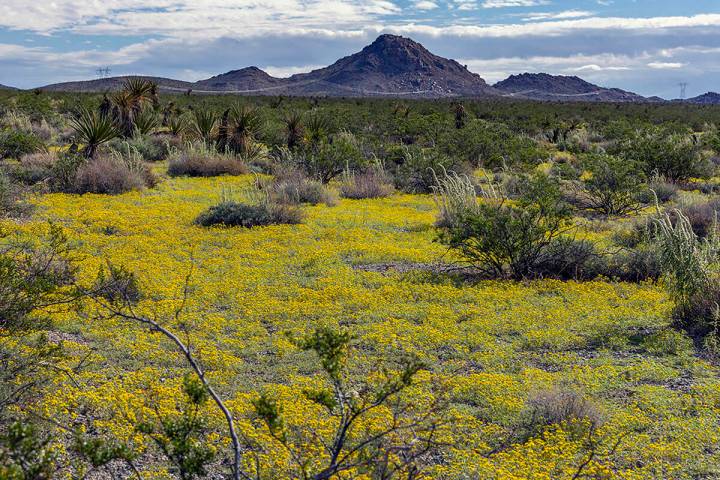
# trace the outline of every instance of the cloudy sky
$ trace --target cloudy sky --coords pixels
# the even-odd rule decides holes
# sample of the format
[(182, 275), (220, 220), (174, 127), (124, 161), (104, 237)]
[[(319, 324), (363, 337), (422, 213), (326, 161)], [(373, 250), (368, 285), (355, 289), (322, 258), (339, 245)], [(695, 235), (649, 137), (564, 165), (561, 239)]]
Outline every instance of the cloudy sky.
[(280, 77), (326, 65), (363, 47), (381, 33), (394, 33), (412, 37), (439, 55), (456, 59), (493, 84), (511, 74), (528, 71), (581, 76), (595, 83), (668, 98), (679, 97), (679, 82), (688, 82), (688, 96), (720, 89), (720, 0), (667, 1), (663, 0), (180, 0), (0, 0), (0, 83), (25, 88), (63, 81), (95, 78), (97, 68), (108, 66), (114, 74), (148, 74), (193, 81), (252, 64)]

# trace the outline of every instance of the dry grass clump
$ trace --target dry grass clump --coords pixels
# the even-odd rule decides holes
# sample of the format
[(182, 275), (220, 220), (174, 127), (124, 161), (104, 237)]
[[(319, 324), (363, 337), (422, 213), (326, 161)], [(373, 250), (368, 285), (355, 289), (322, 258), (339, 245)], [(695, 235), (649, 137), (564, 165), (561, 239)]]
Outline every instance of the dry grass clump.
[(395, 189), (389, 178), (382, 169), (373, 168), (359, 174), (351, 173), (346, 173), (340, 188), (340, 194), (343, 198), (356, 199), (365, 199), (382, 198), (390, 196), (394, 193)]
[(79, 193), (118, 194), (134, 190), (139, 190), (145, 187), (153, 187), (156, 183), (156, 179), (150, 170), (143, 166), (139, 168), (134, 168), (114, 157), (104, 156), (89, 161), (79, 167), (75, 176), (73, 191)]
[(170, 161), (168, 168), (168, 174), (173, 177), (178, 176), (209, 177), (223, 175), (241, 175), (249, 172), (248, 166), (244, 160), (237, 156), (226, 153), (220, 153), (209, 147), (202, 144), (193, 144), (185, 151), (175, 153)]
[(298, 205), (304, 203), (315, 205), (322, 203), (332, 206), (337, 204), (337, 199), (333, 191), (319, 181), (310, 178), (301, 170), (294, 168), (276, 168), (272, 181), (257, 180), (256, 186), (259, 190), (267, 192), (273, 202), (284, 205)]

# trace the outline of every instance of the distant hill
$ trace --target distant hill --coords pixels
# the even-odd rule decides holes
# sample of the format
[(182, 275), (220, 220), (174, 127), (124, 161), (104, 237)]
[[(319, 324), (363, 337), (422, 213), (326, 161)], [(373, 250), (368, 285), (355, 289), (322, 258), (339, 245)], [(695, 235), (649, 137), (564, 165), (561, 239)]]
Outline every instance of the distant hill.
[[(123, 83), (128, 79), (134, 76), (121, 76), (119, 77), (113, 77), (84, 81), (79, 81), (67, 82), (49, 85), (40, 88), (45, 91), (56, 92), (100, 92), (121, 90)], [(161, 88), (170, 89), (186, 90), (192, 87), (193, 83), (159, 77), (143, 76), (137, 76), (137, 77), (151, 80), (159, 85)]]
[(192, 86), (199, 90), (207, 89), (213, 91), (251, 91), (260, 89), (285, 88), (288, 80), (273, 77), (255, 66), (232, 71), (197, 82)]
[(0, 85), (0, 90), (17, 90), (16, 88), (8, 86), (1, 84)]
[(692, 98), (685, 100), (686, 103), (700, 104), (709, 105), (720, 105), (720, 93), (713, 92), (709, 92), (702, 95)]
[(560, 76), (543, 73), (524, 73), (517, 75), (513, 75), (506, 79), (495, 84), (494, 88), (502, 92), (507, 96), (550, 101), (577, 101), (600, 102), (638, 102), (657, 101), (654, 99), (648, 99), (637, 94), (619, 89), (602, 87), (588, 82), (576, 76)]
[[(193, 83), (154, 77), (143, 77), (154, 81), (164, 90), (184, 91), (192, 88), (197, 93), (225, 93), (284, 95), (375, 96), (441, 97), (464, 96), (485, 96), (497, 93), (478, 75), (471, 72), (457, 62), (434, 55), (418, 43), (408, 38), (392, 35), (381, 35), (373, 43), (357, 53), (341, 59), (330, 66), (307, 73), (294, 75), (288, 78), (275, 78), (255, 66), (232, 71)], [(114, 77), (87, 81), (68, 82), (42, 87), (48, 91), (97, 92), (118, 90), (127, 77)]]

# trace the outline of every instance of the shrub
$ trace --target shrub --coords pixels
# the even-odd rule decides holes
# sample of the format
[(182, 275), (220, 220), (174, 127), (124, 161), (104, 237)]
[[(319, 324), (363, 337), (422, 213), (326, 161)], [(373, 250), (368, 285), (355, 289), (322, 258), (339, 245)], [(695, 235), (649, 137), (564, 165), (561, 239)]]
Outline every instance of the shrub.
[(707, 336), (712, 331), (717, 336), (720, 317), (720, 288), (718, 266), (720, 247), (718, 236), (714, 233), (704, 238), (699, 238), (694, 232), (689, 219), (679, 210), (660, 214), (655, 222), (655, 241), (658, 249), (659, 259), (666, 285), (676, 304), (675, 315), (677, 322), (695, 337)]
[(356, 199), (362, 199), (381, 198), (391, 196), (395, 191), (390, 179), (381, 167), (376, 167), (357, 174), (350, 172), (346, 172), (342, 183), (340, 187), (340, 194), (343, 198)]
[(110, 148), (117, 151), (124, 152), (131, 150), (137, 151), (145, 161), (154, 162), (165, 160), (171, 153), (183, 147), (181, 140), (179, 138), (168, 135), (137, 135), (131, 138), (123, 140), (116, 140), (109, 143)]
[(224, 201), (219, 204), (211, 207), (202, 213), (196, 218), (195, 223), (202, 226), (222, 225), (227, 226), (238, 226), (248, 228), (278, 224), (297, 224), (302, 222), (302, 213), (299, 209), (283, 205), (274, 204), (267, 202), (256, 205), (245, 204), (233, 201)]
[(521, 423), (521, 433), (525, 435), (520, 440), (525, 440), (540, 434), (548, 427), (555, 425), (562, 425), (578, 436), (583, 434), (586, 427), (596, 428), (602, 424), (602, 417), (593, 403), (583, 396), (573, 390), (556, 388), (535, 393), (527, 402), (523, 414), (523, 419)]
[(407, 193), (431, 193), (436, 183), (435, 172), (447, 171), (461, 174), (467, 172), (467, 168), (452, 158), (442, 154), (435, 149), (423, 149), (416, 147), (405, 147), (399, 156), (392, 157), (388, 167), (389, 172), (393, 175), (396, 188)]
[(118, 194), (133, 190), (139, 190), (153, 182), (151, 173), (147, 170), (135, 171), (123, 162), (111, 157), (104, 156), (91, 160), (79, 167), (75, 176), (72, 192), (79, 193)]
[(12, 171), (12, 176), (19, 181), (29, 185), (32, 185), (41, 182), (51, 180), (55, 165), (58, 159), (57, 155), (50, 153), (36, 153), (25, 155), (21, 158), (18, 165)]
[(259, 188), (267, 191), (272, 201), (285, 205), (296, 205), (304, 203), (315, 205), (320, 203), (324, 203), (329, 206), (335, 205), (337, 202), (335, 195), (324, 185), (320, 181), (309, 178), (301, 171), (296, 169), (278, 168), (274, 178), (270, 183), (266, 183), (259, 182)]
[(347, 132), (343, 132), (332, 137), (328, 141), (317, 144), (310, 143), (303, 153), (297, 155), (298, 164), (306, 171), (308, 175), (324, 183), (328, 183), (347, 169), (359, 169), (364, 167), (366, 163), (365, 158), (358, 142), (352, 134)]
[(621, 154), (624, 159), (636, 163), (642, 167), (647, 175), (660, 175), (672, 182), (676, 182), (686, 180), (692, 177), (707, 177), (710, 172), (710, 164), (702, 157), (700, 146), (686, 135), (665, 132), (659, 129), (639, 132), (621, 145)]
[(569, 248), (572, 244), (560, 241), (560, 236), (572, 227), (570, 209), (561, 199), (559, 186), (547, 177), (539, 176), (527, 181), (523, 196), (514, 204), (508, 204), (501, 200), (479, 203), (472, 209), (461, 210), (451, 224), (441, 229), (439, 240), (450, 248), (458, 251), (464, 259), (492, 277), (502, 277), (509, 276), (516, 279), (537, 276), (546, 272), (546, 266), (552, 263), (554, 257), (563, 257), (567, 252), (561, 247)]
[(660, 177), (654, 176), (647, 185), (647, 188), (642, 189), (637, 192), (636, 197), (637, 201), (645, 205), (651, 205), (656, 202), (665, 203), (671, 201), (676, 195), (679, 189), (677, 185), (666, 181)]
[(639, 203), (637, 199), (637, 192), (644, 188), (643, 175), (633, 162), (606, 155), (592, 155), (585, 162), (585, 167), (590, 176), (582, 181), (582, 189), (578, 192), (580, 207), (607, 215), (624, 215), (639, 208)]
[(699, 237), (706, 237), (712, 234), (716, 231), (720, 213), (720, 199), (715, 199), (705, 202), (697, 203), (682, 207), (680, 210), (689, 222), (694, 233)]
[(24, 155), (38, 152), (45, 149), (43, 142), (36, 136), (32, 133), (21, 131), (14, 131), (8, 131), (0, 132), (0, 159), (6, 159), (10, 158), (19, 159)]
[(30, 210), (30, 206), (23, 201), (21, 189), (10, 180), (12, 179), (2, 171), (0, 171), (0, 218), (8, 216), (15, 217), (26, 213)]
[(478, 120), (473, 120), (460, 130), (446, 130), (439, 137), (437, 141), (437, 148), (445, 154), (451, 157), (458, 158), (475, 166), (482, 166), (488, 168), (495, 168), (517, 164), (525, 165), (538, 163), (538, 161), (547, 156), (546, 152), (539, 148), (536, 142), (527, 136), (519, 135), (513, 132), (505, 125)]
[(168, 174), (171, 176), (184, 176), (207, 177), (222, 175), (241, 175), (249, 172), (247, 165), (241, 158), (230, 154), (221, 154), (203, 145), (194, 145), (186, 151), (177, 154), (170, 162), (168, 168)]

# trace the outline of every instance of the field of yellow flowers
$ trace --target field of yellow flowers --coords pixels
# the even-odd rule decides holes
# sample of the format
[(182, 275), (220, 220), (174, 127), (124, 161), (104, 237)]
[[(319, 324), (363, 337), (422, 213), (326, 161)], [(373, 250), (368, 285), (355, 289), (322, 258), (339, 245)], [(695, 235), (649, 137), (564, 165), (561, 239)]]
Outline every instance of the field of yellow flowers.
[[(250, 410), (250, 397), (260, 389), (273, 391), (280, 399), (286, 422), (298, 426), (316, 422), (317, 408), (293, 393), (298, 385), (313, 383), (318, 367), (288, 341), (288, 334), (300, 335), (318, 325), (347, 327), (362, 346), (362, 362), (371, 363), (394, 352), (416, 353), (431, 367), (409, 393), (425, 402), (431, 378), (446, 386), (453, 421), (443, 434), (454, 446), (429, 476), (440, 479), (572, 479), (583, 462), (582, 478), (634, 479), (713, 478), (720, 476), (720, 385), (717, 367), (697, 356), (689, 340), (669, 327), (670, 302), (660, 285), (601, 282), (576, 283), (547, 280), (523, 283), (498, 281), (464, 282), (428, 271), (360, 268), (385, 264), (427, 264), (451, 260), (442, 246), (434, 241), (435, 204), (429, 195), (399, 195), (377, 200), (341, 200), (339, 205), (303, 207), (308, 215), (302, 225), (255, 228), (203, 228), (192, 224), (198, 213), (217, 202), (222, 191), (242, 196), (253, 176), (204, 179), (170, 178), (155, 189), (116, 196), (51, 194), (37, 197), (34, 217), (16, 227), (28, 233), (43, 231), (49, 221), (62, 225), (77, 249), (83, 282), (90, 283), (106, 260), (136, 272), (144, 294), (137, 310), (187, 334), (214, 383), (240, 418)], [(146, 412), (148, 391), (172, 406), (185, 365), (167, 340), (134, 324), (98, 318), (86, 311), (58, 309), (54, 314), (57, 329), (76, 359), (88, 357), (92, 360), (72, 381), (60, 373), (42, 408), (55, 418), (92, 411), (94, 427), (142, 445), (131, 424)], [(516, 431), (532, 400), (541, 392), (576, 390), (593, 403), (598, 427), (578, 436), (572, 424), (557, 425), (520, 442)], [(288, 459), (279, 451), (262, 459), (283, 479)], [(189, 295), (182, 316), (173, 318), (190, 271)]]

